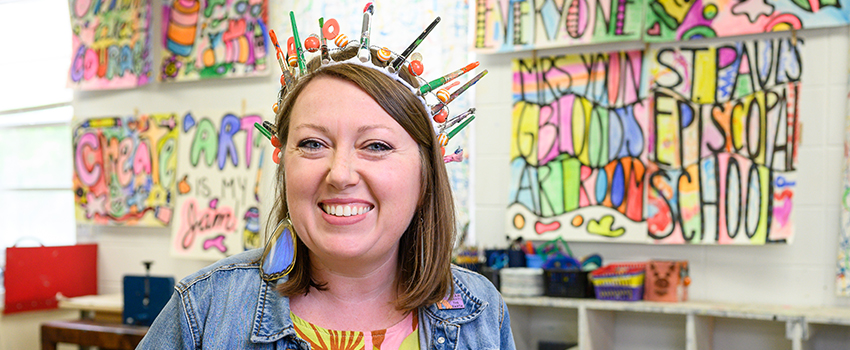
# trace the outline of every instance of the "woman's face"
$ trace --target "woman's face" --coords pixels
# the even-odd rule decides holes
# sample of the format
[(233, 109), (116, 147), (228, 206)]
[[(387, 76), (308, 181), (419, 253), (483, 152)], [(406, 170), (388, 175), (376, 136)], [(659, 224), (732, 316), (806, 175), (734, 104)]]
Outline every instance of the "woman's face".
[(395, 256), (400, 238), (409, 224), (416, 208), (420, 191), (420, 155), (418, 146), (406, 131), (367, 94), (352, 83), (331, 77), (318, 77), (308, 84), (294, 103), (291, 115), (289, 133), (283, 156), (285, 175), (286, 197), (291, 219), (298, 235), (315, 257), (325, 260), (345, 260), (355, 258), (363, 262), (378, 262)]

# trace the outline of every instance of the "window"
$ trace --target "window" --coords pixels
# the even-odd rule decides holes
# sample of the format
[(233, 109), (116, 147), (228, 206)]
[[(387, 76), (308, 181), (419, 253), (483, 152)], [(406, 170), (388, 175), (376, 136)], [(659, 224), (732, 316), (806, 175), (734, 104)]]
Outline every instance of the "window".
[[(3, 248), (11, 246), (20, 240), (21, 245), (30, 246), (40, 243), (46, 245), (66, 245), (75, 243), (74, 202), (72, 190), (72, 154), (71, 125), (73, 92), (65, 86), (71, 55), (71, 31), (67, 0), (36, 0), (16, 1), (0, 0), (0, 43), (0, 47), (14, 48), (0, 56), (0, 243)], [(5, 248), (0, 253), (0, 265), (5, 264)]]
[(12, 246), (16, 241), (27, 238), (22, 244), (32, 245), (37, 241), (45, 245), (56, 245), (73, 244), (75, 240), (74, 212), (72, 187), (71, 132), (69, 122), (72, 113), (70, 106), (48, 108), (37, 112), (14, 113), (0, 116), (4, 119), (9, 118), (33, 121), (33, 114), (44, 113), (54, 118), (65, 117), (65, 123), (30, 126), (0, 127), (0, 169), (0, 229), (3, 247)]

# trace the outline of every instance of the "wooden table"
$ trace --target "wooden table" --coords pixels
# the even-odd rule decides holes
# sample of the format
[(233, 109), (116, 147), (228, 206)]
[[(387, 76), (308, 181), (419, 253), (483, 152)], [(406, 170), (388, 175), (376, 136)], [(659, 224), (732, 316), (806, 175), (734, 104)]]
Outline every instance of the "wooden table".
[(114, 294), (92, 295), (60, 299), (57, 306), (62, 309), (80, 310), (82, 320), (93, 320), (117, 323), (122, 323), (123, 301), (123, 294), (119, 293)]
[(134, 350), (147, 332), (148, 327), (128, 325), (116, 323), (107, 323), (89, 320), (76, 320), (74, 321), (54, 321), (43, 323), (41, 327), (41, 350), (55, 350), (57, 343), (70, 343), (82, 346), (95, 346), (101, 349), (120, 350)]
[(93, 346), (103, 349), (135, 349), (149, 328), (142, 326), (126, 325), (122, 323), (123, 296), (120, 292), (116, 294), (94, 295), (60, 299), (57, 306), (61, 309), (79, 310), (81, 319), (70, 321), (55, 321), (43, 323), (41, 327), (41, 344), (43, 350), (55, 350), (57, 343), (64, 343), (79, 344), (81, 349)]

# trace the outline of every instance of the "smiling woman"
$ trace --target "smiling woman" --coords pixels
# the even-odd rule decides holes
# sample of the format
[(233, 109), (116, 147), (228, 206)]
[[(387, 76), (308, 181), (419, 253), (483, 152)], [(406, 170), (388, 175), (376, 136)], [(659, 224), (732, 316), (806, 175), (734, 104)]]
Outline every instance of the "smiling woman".
[(438, 136), (431, 121), (431, 108), (421, 96), (450, 79), (444, 77), (421, 89), (415, 70), (403, 55), (379, 54), (382, 47), (368, 47), (368, 24), (371, 17), (371, 3), (364, 11), (364, 41), (351, 43), (306, 63), (300, 61), (300, 44), (296, 34), (290, 59), (302, 69), (294, 73), (285, 67), (275, 121), (260, 130), (272, 140), (278, 165), (275, 182), (279, 190), (269, 223), (278, 223), (266, 248), (227, 258), (183, 280), (172, 299), (155, 322), (139, 348), (263, 348), (273, 343), (279, 349), (514, 349), (507, 307), (495, 287), (481, 275), (451, 265), (451, 251), (455, 235), (454, 207), (442, 147), (451, 133)]
[[(453, 216), (451, 196), (443, 164), (425, 111), (405, 86), (372, 69), (355, 64), (340, 64), (324, 68), (303, 82), (303, 90), (296, 88), (290, 98), (300, 96), (289, 114), (285, 104), (278, 125), (290, 125), (292, 131), (282, 126), (280, 137), (286, 143), (283, 161), (283, 176), (287, 200), (283, 202), (279, 214), (290, 213), (297, 232), (306, 231), (298, 236), (312, 254), (297, 257), (306, 262), (320, 254), (326, 259), (360, 259), (366, 265), (379, 265), (393, 270), (384, 271), (383, 275), (401, 273), (399, 290), (409, 291), (394, 297), (400, 307), (408, 310), (422, 302), (436, 302), (444, 297), (451, 285), (448, 272), (450, 260), (433, 257), (448, 257), (453, 235)], [(306, 277), (319, 286), (323, 281), (297, 261), (292, 279), (282, 286), (281, 292), (295, 295), (306, 292)], [(363, 215), (341, 217), (316, 209), (324, 204), (338, 206), (359, 205), (371, 209)], [(393, 90), (400, 96), (405, 92), (412, 98), (405, 105), (397, 101), (385, 101), (393, 115), (385, 111), (369, 93), (391, 95)], [(339, 104), (324, 103), (325, 91), (336, 91)], [(418, 292), (414, 286), (415, 281), (421, 286), (436, 285), (436, 289)], [(389, 261), (399, 261), (402, 267), (398, 272), (395, 268)], [(433, 234), (427, 234), (429, 229), (425, 222), (432, 223)], [(307, 148), (312, 139), (319, 147)], [(340, 266), (356, 267), (350, 261)], [(408, 299), (415, 305), (403, 305)], [(345, 235), (345, 231), (362, 233)], [(399, 253), (398, 244), (406, 248)], [(422, 257), (410, 252), (423, 252)], [(331, 231), (334, 235), (321, 235)]]

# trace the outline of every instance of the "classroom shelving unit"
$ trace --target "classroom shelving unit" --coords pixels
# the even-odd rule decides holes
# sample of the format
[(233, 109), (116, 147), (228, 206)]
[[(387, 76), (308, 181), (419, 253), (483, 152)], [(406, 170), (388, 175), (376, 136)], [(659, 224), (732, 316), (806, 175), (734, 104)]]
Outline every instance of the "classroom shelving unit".
[[(511, 310), (512, 326), (528, 328), (533, 314), (544, 309), (560, 309), (564, 314), (566, 323), (576, 323), (578, 350), (611, 350), (615, 348), (613, 335), (618, 327), (618, 318), (629, 318), (654, 320), (663, 319), (665, 334), (657, 338), (673, 342), (669, 347), (690, 350), (714, 350), (715, 323), (721, 319), (743, 320), (748, 322), (761, 321), (779, 325), (784, 324), (784, 342), (791, 341), (791, 350), (804, 350), (810, 337), (821, 327), (840, 327), (842, 332), (850, 333), (850, 308), (830, 307), (802, 307), (689, 301), (674, 303), (640, 301), (636, 302), (608, 301), (589, 299), (542, 297), (513, 297), (505, 296), (504, 300)], [(521, 324), (514, 323), (514, 319), (519, 320)]]

